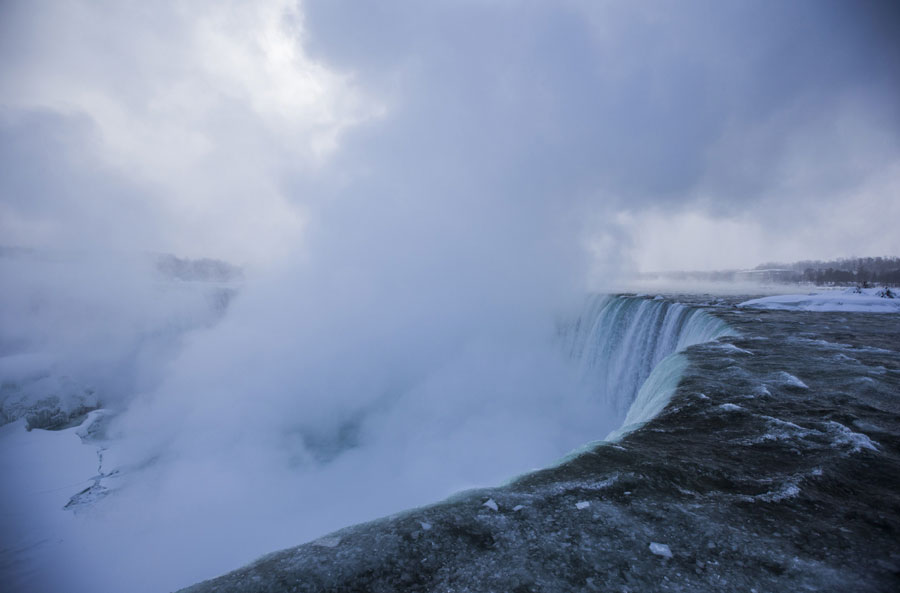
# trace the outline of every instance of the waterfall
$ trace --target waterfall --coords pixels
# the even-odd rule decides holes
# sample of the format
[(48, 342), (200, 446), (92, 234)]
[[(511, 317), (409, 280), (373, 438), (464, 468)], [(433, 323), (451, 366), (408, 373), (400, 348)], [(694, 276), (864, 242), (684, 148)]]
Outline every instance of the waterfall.
[(627, 296), (597, 295), (589, 298), (581, 314), (572, 322), (564, 325), (561, 329), (565, 351), (579, 365), (583, 379), (597, 397), (601, 398), (622, 428), (612, 433), (607, 439), (618, 437), (651, 418), (663, 408), (675, 389), (687, 361), (677, 353), (692, 345), (709, 341), (734, 333), (723, 321), (701, 310), (667, 300)]

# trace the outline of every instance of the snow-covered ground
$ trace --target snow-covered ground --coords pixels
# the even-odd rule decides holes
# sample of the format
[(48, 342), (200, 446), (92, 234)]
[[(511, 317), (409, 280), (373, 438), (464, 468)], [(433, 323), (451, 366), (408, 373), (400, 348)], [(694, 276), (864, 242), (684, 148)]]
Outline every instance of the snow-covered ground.
[[(0, 490), (0, 502), (4, 511), (0, 515), (0, 529), (3, 544), (0, 548), (0, 560), (5, 581), (3, 588), (8, 591), (50, 591), (66, 581), (64, 574), (70, 574), (78, 568), (64, 562), (72, 556), (65, 552), (73, 543), (72, 535), (78, 531), (79, 517), (63, 509), (72, 496), (91, 485), (98, 468), (98, 447), (82, 443), (77, 427), (59, 431), (27, 430), (23, 419), (0, 427), (0, 474), (5, 485)], [(47, 558), (57, 559), (59, 563), (50, 568), (46, 563)]]
[(900, 295), (884, 288), (848, 288), (840, 290), (822, 290), (817, 292), (802, 294), (789, 294), (764, 297), (743, 302), (738, 306), (745, 307), (784, 310), (859, 312), (880, 313), (900, 313)]

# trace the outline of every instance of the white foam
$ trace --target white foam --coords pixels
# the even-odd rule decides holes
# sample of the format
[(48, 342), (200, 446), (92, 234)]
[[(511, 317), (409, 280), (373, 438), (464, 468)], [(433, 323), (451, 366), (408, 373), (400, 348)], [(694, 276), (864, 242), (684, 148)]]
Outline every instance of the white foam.
[(837, 448), (849, 447), (853, 453), (866, 449), (874, 451), (878, 451), (878, 445), (865, 434), (854, 432), (842, 424), (834, 421), (829, 421), (827, 425), (829, 432), (834, 438), (834, 446)]
[(778, 374), (779, 379), (782, 384), (788, 385), (804, 389), (808, 389), (809, 388), (807, 384), (797, 377), (789, 373), (783, 371)]

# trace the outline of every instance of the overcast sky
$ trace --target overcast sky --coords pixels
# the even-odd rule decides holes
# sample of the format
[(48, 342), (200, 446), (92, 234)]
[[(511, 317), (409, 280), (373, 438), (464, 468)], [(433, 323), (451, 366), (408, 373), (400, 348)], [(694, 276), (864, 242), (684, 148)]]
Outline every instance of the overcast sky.
[(445, 269), (497, 262), (483, 274), (548, 258), (573, 276), (608, 276), (624, 266), (649, 270), (741, 267), (768, 261), (900, 253), (900, 62), (897, 3), (853, 1), (642, 2), (459, 0), (446, 2), (240, 1), (3, 0), (0, 6), (0, 234), (5, 245), (128, 251), (164, 251), (254, 264), (304, 258), (354, 267), (411, 271), (407, 259), (422, 256)]

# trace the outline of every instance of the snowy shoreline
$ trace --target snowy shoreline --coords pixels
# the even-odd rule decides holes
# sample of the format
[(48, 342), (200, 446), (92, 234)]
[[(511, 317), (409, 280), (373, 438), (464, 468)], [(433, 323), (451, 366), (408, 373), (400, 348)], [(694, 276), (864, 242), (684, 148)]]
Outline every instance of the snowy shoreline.
[(900, 300), (891, 289), (883, 288), (849, 288), (841, 290), (827, 290), (803, 294), (788, 294), (771, 296), (749, 300), (739, 304), (738, 307), (744, 307), (777, 310), (795, 310), (829, 312), (900, 313)]

